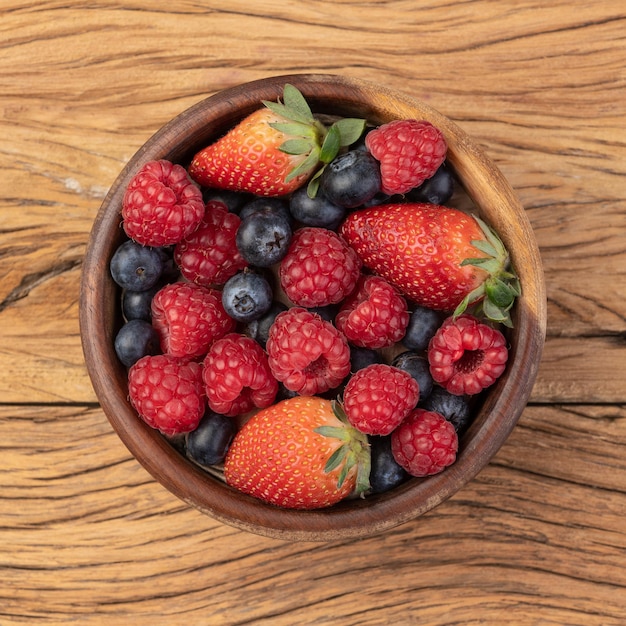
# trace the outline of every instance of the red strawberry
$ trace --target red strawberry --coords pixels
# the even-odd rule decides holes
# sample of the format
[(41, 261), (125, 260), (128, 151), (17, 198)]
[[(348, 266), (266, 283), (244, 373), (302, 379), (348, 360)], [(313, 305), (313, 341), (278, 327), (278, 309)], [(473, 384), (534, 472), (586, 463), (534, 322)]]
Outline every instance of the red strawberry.
[(362, 494), (369, 488), (370, 454), (367, 437), (348, 424), (337, 403), (315, 396), (299, 396), (281, 402), (259, 411), (242, 427), (233, 440), (224, 463), (224, 476), (228, 484), (245, 493), (277, 506), (294, 509), (313, 509), (332, 505), (353, 493)]
[(312, 176), (320, 164), (329, 163), (337, 154), (340, 147), (349, 145), (358, 139), (364, 128), (364, 120), (342, 119), (328, 128), (315, 118), (301, 93), (293, 85), (286, 84), (284, 90), (284, 102), (264, 102), (265, 107), (252, 113), (222, 137), (196, 154), (189, 167), (189, 173), (192, 179), (204, 186), (252, 193), (261, 196), (279, 196), (287, 194), (299, 187)]
[(462, 312), (471, 304), (480, 304), (487, 318), (511, 326), (509, 311), (520, 292), (517, 278), (509, 267), (509, 256), (499, 237), (480, 219), (456, 209), (429, 204), (407, 203), (383, 205), (351, 213), (341, 227), (341, 235), (355, 250), (366, 267), (385, 278), (410, 299), (419, 305), (436, 310)]

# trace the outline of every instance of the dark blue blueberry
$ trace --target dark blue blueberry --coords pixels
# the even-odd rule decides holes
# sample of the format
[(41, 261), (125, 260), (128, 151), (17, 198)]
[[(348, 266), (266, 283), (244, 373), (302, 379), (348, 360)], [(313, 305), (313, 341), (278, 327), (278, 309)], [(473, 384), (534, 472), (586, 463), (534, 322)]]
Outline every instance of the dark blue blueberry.
[(351, 374), (374, 364), (382, 363), (382, 359), (379, 353), (374, 350), (350, 345)]
[(187, 433), (185, 437), (186, 453), (189, 458), (201, 466), (206, 467), (217, 465), (223, 462), (236, 431), (234, 423), (231, 419), (223, 415), (208, 411), (204, 416), (195, 430)]
[(161, 283), (176, 282), (180, 276), (180, 270), (174, 258), (174, 246), (166, 246), (164, 247), (155, 248), (161, 256), (163, 264), (163, 270), (161, 276)]
[(409, 478), (408, 474), (395, 460), (392, 453), (390, 436), (370, 436), (371, 462), (370, 483), (371, 493), (381, 493), (386, 492), (404, 482)]
[(118, 358), (126, 367), (130, 367), (141, 358), (147, 355), (154, 355), (160, 353), (160, 345), (159, 336), (155, 328), (148, 321), (136, 319), (127, 322), (121, 327), (116, 336), (114, 343), (115, 350)]
[(325, 321), (332, 323), (334, 323), (335, 318), (339, 310), (339, 305), (331, 305), (312, 307), (307, 310), (318, 315)]
[(259, 318), (248, 323), (242, 332), (248, 336), (254, 339), (265, 349), (270, 329), (277, 315), (282, 312), (288, 309), (286, 305), (278, 301), (273, 301), (268, 311)]
[(134, 291), (140, 291), (149, 289), (157, 283), (161, 276), (163, 269), (162, 253), (157, 249), (144, 246), (128, 239), (115, 250), (110, 262), (110, 270), (112, 278), (120, 287)]
[(246, 219), (251, 215), (258, 212), (266, 212), (280, 215), (286, 218), (291, 225), (293, 219), (289, 207), (289, 201), (283, 198), (269, 197), (257, 197), (242, 206), (239, 215), (242, 220)]
[(284, 400), (293, 398), (298, 396), (299, 394), (296, 392), (286, 388), (282, 382), (278, 382), (278, 391), (275, 399), (275, 403)]
[(251, 213), (242, 220), (236, 235), (236, 245), (241, 255), (249, 264), (259, 267), (269, 267), (280, 261), (287, 254), (292, 235), (290, 219), (280, 212), (259, 210)]
[(203, 190), (203, 198), (205, 203), (212, 201), (218, 201), (223, 203), (231, 213), (239, 214), (240, 210), (255, 197), (251, 194), (250, 194), (228, 190), (223, 190), (208, 188)]
[(439, 413), (453, 424), (457, 433), (462, 433), (467, 427), (471, 421), (472, 417), (471, 405), (468, 398), (464, 396), (455, 395), (450, 393), (442, 387), (435, 386), (429, 396), (423, 400), (419, 400), (418, 407)]
[(438, 169), (433, 176), (406, 194), (407, 199), (413, 202), (419, 202), (445, 205), (450, 199), (454, 192), (455, 184), (454, 177), (451, 170), (444, 162)]
[(244, 270), (227, 280), (223, 287), (222, 294), (222, 303), (227, 314), (236, 321), (246, 323), (262, 317), (268, 312), (272, 304), (273, 293), (270, 284), (264, 276), (258, 273)]
[(320, 178), (320, 190), (328, 200), (335, 204), (349, 209), (358, 207), (370, 201), (381, 189), (381, 182), (380, 167), (378, 161), (368, 152), (360, 150), (351, 150), (340, 155), (326, 166)]
[(392, 195), (386, 194), (381, 191), (373, 196), (373, 197), (362, 205), (365, 207), (370, 207), (377, 206), (394, 202), (404, 202), (404, 198), (399, 195)]
[(291, 194), (289, 205), (289, 209), (294, 219), (305, 225), (315, 227), (322, 227), (331, 230), (336, 230), (346, 214), (346, 209), (331, 202), (321, 193), (318, 193), (314, 198), (310, 198), (307, 191), (307, 187), (303, 186)]
[(147, 321), (151, 321), (152, 316), (151, 309), (151, 304), (154, 297), (161, 287), (161, 283), (158, 283), (146, 291), (137, 291), (123, 290), (121, 299), (123, 316), (128, 321), (135, 319), (139, 319)]
[(410, 374), (416, 381), (419, 387), (420, 400), (427, 398), (433, 390), (433, 380), (431, 375), (427, 358), (421, 354), (411, 351), (406, 351), (396, 356), (393, 360), (391, 364), (396, 367)]
[(416, 306), (411, 314), (405, 335), (401, 341), (404, 346), (409, 349), (418, 351), (427, 349), (431, 338), (435, 335), (442, 322), (442, 318), (438, 312), (424, 307)]

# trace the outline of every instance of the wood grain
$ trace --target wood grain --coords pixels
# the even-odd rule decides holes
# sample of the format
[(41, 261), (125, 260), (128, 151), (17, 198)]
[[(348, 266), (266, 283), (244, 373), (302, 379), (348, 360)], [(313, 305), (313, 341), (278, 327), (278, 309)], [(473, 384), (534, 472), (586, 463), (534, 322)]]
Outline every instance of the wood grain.
[[(280, 542), (228, 528), (187, 507), (153, 481), (119, 443), (99, 408), (56, 408), (53, 419), (48, 407), (3, 406), (0, 410), (0, 434), (4, 460), (19, 473), (0, 473), (0, 537), (3, 547), (0, 593), (0, 623), (18, 623), (28, 617), (59, 625), (77, 619), (84, 624), (112, 623), (199, 623), (226, 624), (261, 623), (285, 624), (302, 623), (383, 624), (400, 615), (400, 623), (454, 624), (471, 623), (620, 624), (626, 617), (626, 607), (619, 593), (626, 584), (624, 567), (626, 496), (623, 448), (626, 443), (625, 409), (581, 404), (574, 407), (530, 406), (506, 445), (475, 481), (431, 513), (381, 536), (364, 540), (321, 544)], [(81, 433), (79, 438), (68, 440), (67, 432)]]
[[(624, 105), (626, 90), (625, 10), (618, 0), (580, 2), (521, 0), (449, 2), (285, 0), (184, 0), (124, 1), (4, 0), (0, 9), (0, 211), (0, 447), (0, 625), (31, 624), (385, 624), (565, 624), (609, 626), (626, 624), (625, 497), (626, 251), (624, 247), (626, 184)], [(214, 92), (248, 80), (292, 72), (330, 72), (376, 81), (420, 98), (458, 122), (491, 155), (519, 194), (539, 241), (548, 289), (548, 338), (531, 404), (496, 459), (460, 493), (424, 517), (378, 537), (332, 544), (284, 543), (230, 529), (188, 507), (154, 482), (122, 445), (97, 405), (83, 362), (78, 329), (78, 284), (87, 236), (100, 203), (126, 161), (165, 121)]]

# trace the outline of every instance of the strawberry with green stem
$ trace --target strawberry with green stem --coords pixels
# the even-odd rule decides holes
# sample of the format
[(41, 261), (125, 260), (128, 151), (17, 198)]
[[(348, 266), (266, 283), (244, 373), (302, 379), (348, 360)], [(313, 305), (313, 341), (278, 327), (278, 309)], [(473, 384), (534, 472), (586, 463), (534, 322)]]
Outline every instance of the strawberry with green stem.
[(331, 162), (343, 148), (355, 142), (362, 134), (365, 127), (365, 120), (350, 118), (341, 118), (328, 127), (314, 116), (302, 93), (293, 85), (285, 84), (282, 102), (262, 101), (264, 106), (249, 115), (217, 141), (198, 152), (193, 158), (189, 167), (189, 174), (193, 180), (205, 187), (252, 193), (261, 196), (280, 196), (288, 194), (309, 181), (308, 191), (312, 198), (316, 194), (319, 177), (325, 165)]
[(292, 509), (312, 509), (330, 506), (351, 495), (364, 495), (369, 488), (370, 452), (367, 436), (351, 426), (339, 404), (316, 396), (297, 396), (261, 410), (250, 418), (235, 436), (224, 462), (224, 476), (227, 484), (247, 494), (274, 505)]
[(457, 317), (471, 306), (492, 321), (512, 327), (510, 311), (520, 291), (519, 281), (510, 266), (509, 254), (497, 234), (481, 219), (457, 209), (430, 204), (407, 203), (383, 205), (361, 210), (349, 215), (341, 227), (341, 235), (357, 253), (365, 267), (385, 278), (416, 304), (435, 310), (452, 311)]

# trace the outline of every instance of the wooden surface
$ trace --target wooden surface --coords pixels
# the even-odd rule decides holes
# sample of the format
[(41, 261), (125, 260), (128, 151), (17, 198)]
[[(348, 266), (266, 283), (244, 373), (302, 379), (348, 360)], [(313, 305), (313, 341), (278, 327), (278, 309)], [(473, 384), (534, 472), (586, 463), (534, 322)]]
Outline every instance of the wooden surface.
[[(247, 0), (3, 1), (0, 10), (0, 166), (2, 172), (0, 246), (0, 624), (337, 624), (542, 624), (621, 625), (626, 623), (626, 136), (626, 11), (619, 0), (538, 3), (530, 0), (448, 2)], [(260, 537), (222, 525), (187, 506), (157, 484), (123, 447), (99, 407), (84, 366), (78, 327), (78, 289), (82, 258), (91, 224), (105, 193), (125, 163), (161, 124), (213, 92), (248, 80), (292, 72), (338, 73), (379, 82), (422, 99), (456, 121), (487, 150), (517, 191), (534, 228), (545, 266), (549, 316), (547, 344), (531, 400), (512, 436), (491, 463), (466, 488), (423, 517), (375, 538), (326, 544), (290, 543)]]

